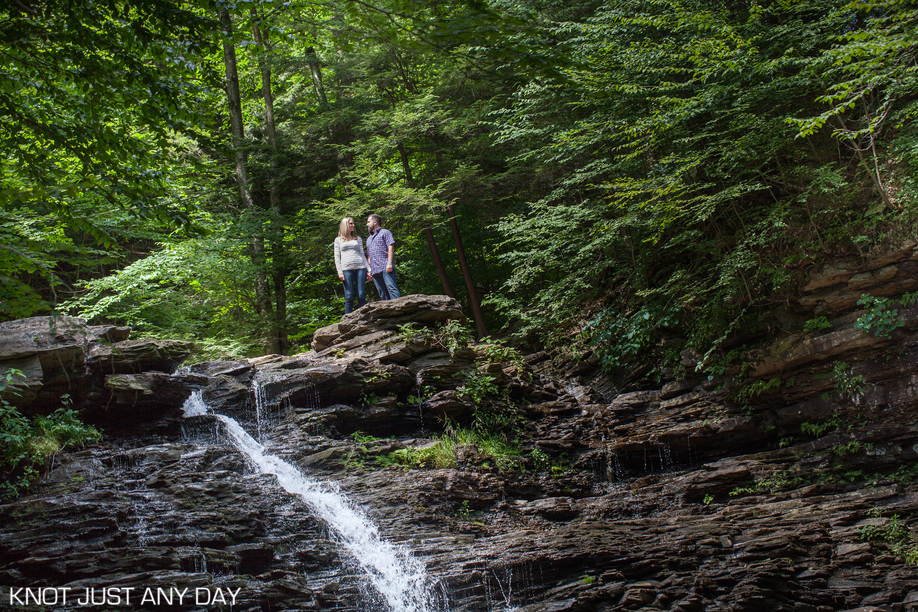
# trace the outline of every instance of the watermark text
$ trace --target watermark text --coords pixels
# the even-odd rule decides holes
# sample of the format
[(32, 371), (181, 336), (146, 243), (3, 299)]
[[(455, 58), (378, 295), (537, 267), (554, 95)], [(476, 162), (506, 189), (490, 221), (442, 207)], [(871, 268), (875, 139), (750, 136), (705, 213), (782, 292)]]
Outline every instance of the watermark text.
[(0, 602), (10, 606), (64, 606), (93, 607), (143, 605), (164, 606), (205, 606), (234, 605), (242, 588), (199, 587), (195, 588), (156, 587), (3, 587), (0, 590)]

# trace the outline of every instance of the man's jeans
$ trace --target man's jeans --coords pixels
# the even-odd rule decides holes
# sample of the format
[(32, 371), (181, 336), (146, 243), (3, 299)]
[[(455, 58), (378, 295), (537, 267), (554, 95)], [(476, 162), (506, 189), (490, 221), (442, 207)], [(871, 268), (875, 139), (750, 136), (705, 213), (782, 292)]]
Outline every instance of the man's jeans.
[(386, 300), (392, 299), (400, 297), (400, 293), (396, 281), (394, 266), (391, 273), (384, 271), (373, 275), (373, 280), (381, 299)]
[(355, 288), (358, 308), (364, 306), (366, 302), (365, 293), (366, 275), (367, 271), (364, 267), (360, 269), (343, 271), (344, 280), (345, 308), (345, 314), (351, 313), (354, 309)]

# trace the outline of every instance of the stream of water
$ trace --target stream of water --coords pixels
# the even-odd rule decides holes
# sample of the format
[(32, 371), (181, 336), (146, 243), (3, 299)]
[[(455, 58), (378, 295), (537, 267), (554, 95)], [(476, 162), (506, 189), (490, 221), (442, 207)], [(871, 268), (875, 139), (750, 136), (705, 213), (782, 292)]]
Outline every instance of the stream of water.
[[(392, 612), (434, 612), (445, 608), (437, 591), (422, 562), (414, 557), (406, 547), (391, 543), (382, 538), (377, 527), (332, 484), (314, 480), (305, 475), (294, 466), (271, 454), (266, 454), (265, 447), (248, 434), (234, 419), (223, 415), (213, 415), (224, 424), (232, 442), (250, 461), (259, 472), (276, 476), (280, 485), (287, 491), (302, 498), (337, 536), (342, 547), (349, 552)], [(184, 413), (186, 417), (208, 414), (208, 408), (198, 391), (185, 402)]]

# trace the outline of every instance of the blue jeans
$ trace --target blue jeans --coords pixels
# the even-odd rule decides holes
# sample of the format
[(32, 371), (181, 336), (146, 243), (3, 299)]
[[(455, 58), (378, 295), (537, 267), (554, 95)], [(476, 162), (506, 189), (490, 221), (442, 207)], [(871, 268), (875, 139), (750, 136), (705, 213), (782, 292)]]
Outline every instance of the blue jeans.
[(355, 310), (354, 304), (355, 290), (356, 288), (357, 308), (364, 306), (366, 302), (365, 295), (365, 288), (367, 271), (364, 267), (360, 269), (348, 270), (343, 271), (344, 280), (345, 308), (345, 315)]
[(393, 266), (393, 270), (390, 274), (384, 270), (381, 272), (373, 275), (374, 284), (380, 296), (380, 300), (385, 300), (394, 299), (400, 297), (400, 293), (396, 281), (395, 270)]

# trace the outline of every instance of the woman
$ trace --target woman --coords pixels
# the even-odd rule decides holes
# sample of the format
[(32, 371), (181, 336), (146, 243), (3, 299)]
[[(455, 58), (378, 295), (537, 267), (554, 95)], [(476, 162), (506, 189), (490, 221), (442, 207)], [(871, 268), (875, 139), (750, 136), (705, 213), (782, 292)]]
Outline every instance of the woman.
[(355, 310), (354, 303), (355, 293), (357, 300), (357, 307), (365, 306), (365, 284), (368, 279), (372, 278), (369, 274), (369, 264), (366, 258), (362, 238), (356, 234), (356, 225), (352, 218), (346, 217), (340, 222), (338, 235), (334, 242), (334, 251), (335, 263), (339, 278), (344, 283), (345, 303), (345, 315)]

